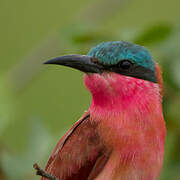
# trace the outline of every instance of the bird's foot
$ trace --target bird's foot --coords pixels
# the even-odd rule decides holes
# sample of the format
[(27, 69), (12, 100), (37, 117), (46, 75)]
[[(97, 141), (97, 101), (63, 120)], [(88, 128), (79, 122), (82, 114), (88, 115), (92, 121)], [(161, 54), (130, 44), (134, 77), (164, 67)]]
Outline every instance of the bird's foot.
[(33, 167), (36, 171), (36, 175), (38, 175), (46, 178), (50, 180), (60, 180), (54, 176), (53, 176), (50, 174), (46, 172), (42, 169), (41, 169), (37, 163), (36, 162), (33, 166)]

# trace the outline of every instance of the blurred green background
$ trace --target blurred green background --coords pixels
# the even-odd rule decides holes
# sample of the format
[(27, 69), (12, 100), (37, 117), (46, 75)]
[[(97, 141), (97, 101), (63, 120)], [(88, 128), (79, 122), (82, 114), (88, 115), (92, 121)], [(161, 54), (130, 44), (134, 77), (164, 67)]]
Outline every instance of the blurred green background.
[(180, 70), (180, 0), (174, 0), (169, 1), (159, 0), (68, 0), (53, 0), (53, 1), (33, 0), (29, 1), (23, 0), (10, 1), (0, 0), (0, 37), (1, 41), (0, 46), (1, 57), (0, 76), (0, 180), (4, 180), (39, 179), (35, 174), (32, 165), (37, 162), (44, 168), (49, 155), (57, 142), (64, 133), (83, 113), (89, 106), (91, 97), (84, 87), (82, 80), (83, 73), (64, 67), (55, 67), (43, 66), (41, 63), (49, 58), (59, 55), (80, 53), (85, 55), (91, 47), (103, 41), (121, 40), (130, 41), (143, 45), (149, 48), (156, 60), (160, 63), (163, 70), (163, 75), (165, 88), (163, 105), (167, 128), (167, 137), (166, 141), (164, 166), (160, 180), (180, 180)]

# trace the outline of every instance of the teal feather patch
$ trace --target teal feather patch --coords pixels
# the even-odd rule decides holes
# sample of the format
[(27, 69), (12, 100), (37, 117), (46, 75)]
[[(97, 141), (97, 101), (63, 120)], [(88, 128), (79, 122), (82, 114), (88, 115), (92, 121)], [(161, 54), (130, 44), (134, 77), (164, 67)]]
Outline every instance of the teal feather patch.
[(152, 70), (154, 71), (155, 63), (152, 57), (148, 51), (148, 50), (143, 47), (129, 42), (119, 41), (116, 41), (112, 42), (104, 42), (94, 47), (89, 51), (88, 56), (94, 57), (98, 59), (99, 62), (105, 65), (114, 65), (118, 63), (122, 60), (124, 59), (128, 59), (139, 65)]

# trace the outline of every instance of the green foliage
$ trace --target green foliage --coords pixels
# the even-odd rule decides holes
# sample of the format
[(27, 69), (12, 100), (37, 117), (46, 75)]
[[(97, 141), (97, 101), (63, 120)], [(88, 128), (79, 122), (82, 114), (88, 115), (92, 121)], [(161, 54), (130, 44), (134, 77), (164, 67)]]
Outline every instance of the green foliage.
[(139, 35), (134, 41), (135, 41), (135, 43), (143, 45), (150, 45), (156, 43), (163, 43), (161, 42), (165, 40), (171, 35), (172, 31), (172, 26), (166, 23), (159, 23), (161, 24), (156, 24), (150, 27), (149, 27), (146, 29), (140, 34)]
[(0, 179), (3, 176), (5, 180), (18, 179), (40, 179), (35, 174), (32, 167), (33, 163), (37, 162), (44, 167), (49, 155), (56, 143), (64, 133), (81, 115), (88, 108), (90, 101), (90, 96), (83, 86), (81, 73), (74, 70), (43, 67), (41, 63), (51, 57), (58, 55), (79, 53), (86, 54), (91, 47), (103, 41), (121, 40), (134, 42), (146, 46), (152, 53), (154, 57), (160, 64), (163, 70), (164, 86), (164, 97), (163, 106), (167, 129), (167, 135), (165, 151), (165, 158), (163, 171), (160, 180), (180, 179), (180, 113), (179, 109), (180, 105), (180, 73), (179, 69), (180, 65), (180, 39), (179, 8), (180, 2), (177, 0), (168, 1), (158, 0), (147, 1), (141, 0), (123, 1), (111, 0), (85, 1), (79, 0), (75, 1), (57, 0), (53, 2), (37, 1), (28, 1), (18, 0), (11, 3), (8, 1), (1, 2), (0, 11), (2, 25), (0, 31), (1, 38), (0, 97)]
[(52, 144), (52, 137), (49, 133), (47, 129), (43, 127), (42, 123), (37, 119), (32, 119), (31, 125), (29, 127), (29, 135), (27, 143), (26, 149), (23, 153), (19, 153), (15, 154), (12, 150), (8, 151), (4, 151), (2, 154), (1, 161), (3, 169), (6, 174), (7, 178), (10, 180), (14, 180), (25, 179), (31, 176), (32, 166), (37, 160), (39, 161), (43, 159), (45, 156), (47, 159), (47, 152)]

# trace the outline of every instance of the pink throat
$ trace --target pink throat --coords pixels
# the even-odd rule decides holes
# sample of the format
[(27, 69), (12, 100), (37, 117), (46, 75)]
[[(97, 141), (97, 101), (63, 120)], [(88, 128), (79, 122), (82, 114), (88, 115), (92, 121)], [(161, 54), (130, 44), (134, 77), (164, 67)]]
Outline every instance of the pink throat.
[(96, 113), (104, 114), (109, 113), (117, 113), (121, 111), (135, 110), (134, 108), (138, 109), (145, 112), (153, 106), (157, 106), (152, 108), (155, 110), (161, 110), (161, 96), (159, 92), (159, 85), (155, 83), (148, 81), (118, 74), (114, 73), (104, 73), (100, 75), (98, 74), (86, 74), (84, 77), (84, 81), (86, 86), (90, 91), (92, 95), (92, 102), (90, 107), (90, 111), (92, 112), (96, 111)]

